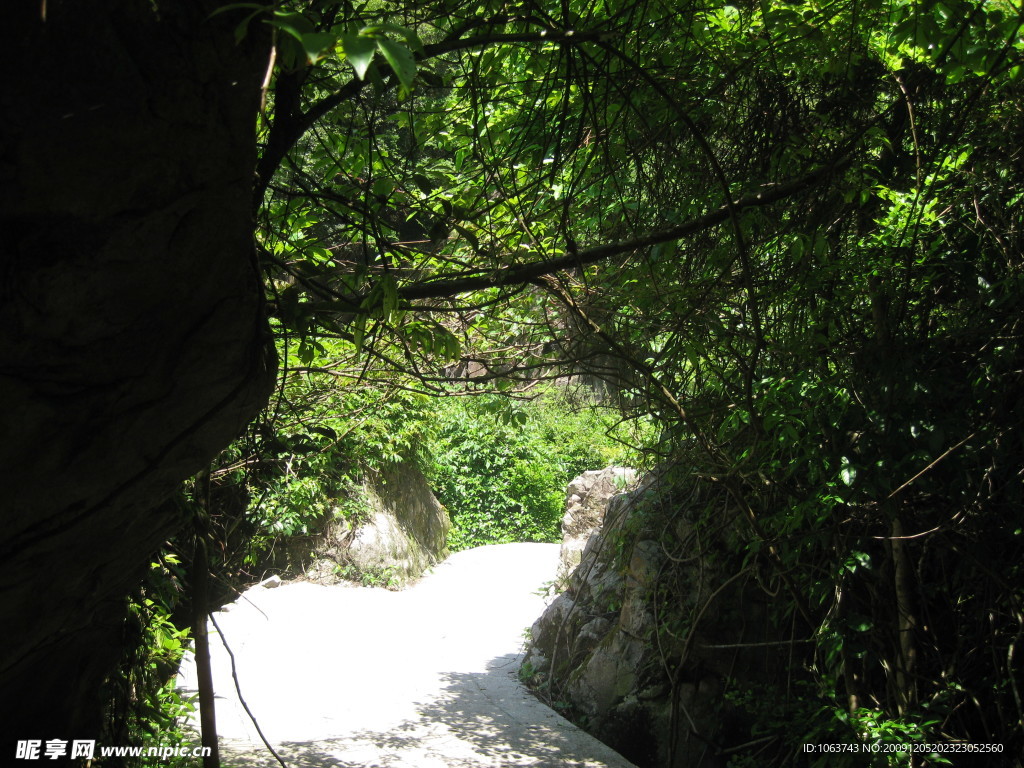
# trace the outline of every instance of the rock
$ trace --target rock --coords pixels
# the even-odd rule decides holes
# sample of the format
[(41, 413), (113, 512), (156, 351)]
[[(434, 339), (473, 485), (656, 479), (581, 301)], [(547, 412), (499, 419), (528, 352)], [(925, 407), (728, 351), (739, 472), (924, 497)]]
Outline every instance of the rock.
[(572, 649), (568, 640), (576, 634), (567, 624), (568, 620), (574, 615), (575, 603), (568, 593), (564, 593), (557, 596), (545, 611), (543, 615), (531, 628), (531, 640), (528, 661), (533, 672), (537, 677), (537, 682), (541, 682), (551, 676), (553, 671), (557, 672), (569, 663)]
[(308, 574), (325, 574), (328, 582), (340, 575), (373, 586), (397, 587), (417, 578), (447, 555), (446, 542), (450, 520), (447, 512), (434, 496), (424, 476), (414, 463), (404, 462), (389, 467), (365, 480), (363, 490), (367, 511), (365, 518), (354, 523), (344, 520), (330, 522), (322, 533), (305, 544), (307, 552), (311, 550), (318, 561), (306, 569)]
[(587, 471), (570, 482), (567, 490), (566, 511), (562, 521), (563, 539), (557, 581), (564, 582), (580, 563), (583, 551), (592, 534), (601, 527), (610, 498), (632, 489), (636, 483), (636, 471), (628, 468), (610, 467), (600, 470)]
[(269, 589), (277, 587), (281, 585), (282, 581), (281, 577), (277, 575), (273, 575), (268, 578), (260, 582), (257, 586)]
[(100, 737), (123, 652), (135, 641), (124, 597), (137, 589), (159, 547), (189, 522), (172, 498), (181, 482), (202, 470), (256, 417), (274, 390), (276, 368), (261, 273), (253, 253), (253, 182), (257, 149), (254, 123), (272, 42), (256, 24), (244, 40), (234, 41), (234, 21), (209, 17), (217, 4), (205, 1), (167, 5), (70, 3), (45, 15), (18, 2), (2, 4), (3, 28), (19, 30), (4, 43), (4, 62), (35, 62), (5, 84), (0, 106), (0, 284), (0, 475), (3, 479), (0, 591), (0, 677), (3, 762), (11, 762), (16, 740)]
[[(565, 588), (533, 626), (531, 643), (524, 660), (525, 679), (541, 697), (566, 706), (562, 713), (642, 768), (721, 768), (727, 761), (707, 745), (749, 741), (742, 731), (743, 714), (731, 709), (723, 694), (727, 679), (740, 679), (755, 684), (769, 679), (786, 661), (771, 646), (775, 637), (766, 633), (765, 595), (761, 590), (734, 577), (743, 570), (742, 553), (730, 556), (724, 540), (728, 520), (716, 516), (698, 536), (700, 509), (680, 508), (677, 498), (697, 498), (654, 477), (645, 477), (630, 493), (604, 496), (605, 512), (587, 510), (587, 501), (597, 496), (608, 476), (587, 472), (569, 486), (565, 552), (578, 552), (579, 563), (564, 580)], [(600, 529), (588, 536), (586, 522), (600, 518)], [(736, 651), (714, 650), (717, 644), (730, 644)], [(750, 642), (751, 650), (741, 652), (738, 647)]]

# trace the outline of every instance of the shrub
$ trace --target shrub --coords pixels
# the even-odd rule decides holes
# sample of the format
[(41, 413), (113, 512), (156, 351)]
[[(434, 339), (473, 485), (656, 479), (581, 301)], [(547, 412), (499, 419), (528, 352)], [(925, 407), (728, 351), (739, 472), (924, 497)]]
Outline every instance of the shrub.
[(591, 407), (573, 408), (561, 388), (553, 388), (531, 401), (517, 401), (494, 395), (474, 397), (452, 397), (439, 401), (436, 429), (429, 446), (432, 464), (429, 473), (434, 492), (449, 511), (453, 523), (448, 546), (454, 551), (485, 544), (515, 542), (558, 542), (566, 485), (577, 474), (624, 460), (630, 452), (610, 436), (614, 421)]

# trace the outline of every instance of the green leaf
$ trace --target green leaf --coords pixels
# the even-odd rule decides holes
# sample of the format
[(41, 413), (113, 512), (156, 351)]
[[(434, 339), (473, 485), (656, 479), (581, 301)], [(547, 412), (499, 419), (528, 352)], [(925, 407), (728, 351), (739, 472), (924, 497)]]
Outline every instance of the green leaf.
[(389, 197), (395, 190), (396, 186), (394, 181), (385, 177), (380, 177), (375, 179), (372, 186), (373, 194), (379, 197)]
[(325, 56), (329, 52), (333, 49), (337, 41), (336, 36), (330, 33), (319, 32), (305, 34), (301, 37), (300, 42), (307, 55), (310, 64), (314, 64)]
[(377, 48), (376, 42), (370, 38), (357, 35), (342, 35), (340, 40), (346, 57), (360, 79), (364, 80)]
[(333, 47), (335, 40), (333, 35), (317, 32), (312, 21), (301, 14), (293, 12), (276, 11), (272, 17), (265, 22), (289, 36), (279, 40), (279, 49), (283, 56), (283, 60), (285, 68), (299, 68), (309, 64), (315, 64), (323, 55), (324, 50)]
[(453, 223), (452, 226), (455, 230), (467, 240), (475, 251), (480, 251), (480, 245), (477, 235), (470, 230), (458, 224)]
[(385, 313), (391, 313), (397, 309), (398, 303), (397, 285), (394, 279), (389, 275), (382, 275), (379, 280), (378, 285), (380, 286), (382, 294), (382, 308)]
[(389, 23), (364, 27), (360, 32), (360, 34), (380, 39), (385, 37), (381, 33), (387, 32), (400, 35), (404, 37), (410, 49), (419, 52), (423, 51), (423, 44), (416, 32), (406, 27)]
[(356, 319), (353, 328), (353, 343), (357, 356), (362, 348), (365, 336), (367, 319), (365, 315), (359, 315)]
[(260, 14), (271, 10), (273, 6), (256, 3), (234, 3), (219, 8), (212, 12), (208, 18), (210, 18), (232, 10), (244, 9), (251, 10), (236, 27), (234, 33), (235, 44), (240, 43), (247, 35), (249, 25), (253, 18)]
[(377, 40), (377, 45), (399, 80), (403, 87), (407, 90), (411, 89), (416, 72), (416, 62), (410, 49), (405, 45), (389, 39), (382, 38)]
[(851, 465), (846, 457), (843, 457), (840, 473), (840, 477), (843, 483), (847, 486), (852, 486), (855, 481), (857, 476), (857, 469)]
[(256, 9), (257, 11), (270, 10), (273, 6), (264, 4), (243, 2), (241, 3), (233, 3), (218, 8), (209, 14), (209, 18), (213, 17), (232, 10), (241, 9)]
[(301, 14), (292, 12), (280, 12), (275, 12), (274, 17), (268, 20), (268, 23), (278, 29), (287, 33), (292, 36), (301, 43), (304, 35), (315, 33), (315, 29), (311, 21)]

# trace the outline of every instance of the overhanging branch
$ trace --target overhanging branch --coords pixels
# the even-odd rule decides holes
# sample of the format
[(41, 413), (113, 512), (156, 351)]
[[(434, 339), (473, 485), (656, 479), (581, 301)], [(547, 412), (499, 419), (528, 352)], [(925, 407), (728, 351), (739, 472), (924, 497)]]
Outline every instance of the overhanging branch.
[[(823, 182), (846, 162), (838, 162), (820, 167), (794, 180), (764, 187), (677, 226), (632, 239), (581, 250), (556, 258), (490, 270), (480, 270), (479, 274), (466, 276), (456, 279), (421, 283), (397, 287), (397, 297), (406, 301), (446, 298), (474, 291), (530, 283), (540, 278), (563, 270), (579, 268), (622, 254), (641, 250), (658, 244), (691, 236), (728, 220), (732, 212), (765, 207), (804, 191)], [(364, 301), (365, 296), (345, 296), (334, 302), (312, 304), (309, 308), (313, 311), (338, 311), (351, 312)], [(369, 312), (373, 308), (363, 307), (362, 312)]]

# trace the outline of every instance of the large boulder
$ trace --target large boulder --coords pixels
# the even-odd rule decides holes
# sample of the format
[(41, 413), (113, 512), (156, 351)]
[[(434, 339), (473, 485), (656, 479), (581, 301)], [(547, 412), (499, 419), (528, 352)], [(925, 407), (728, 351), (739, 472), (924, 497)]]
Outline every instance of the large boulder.
[(569, 576), (567, 586), (532, 627), (531, 641), (521, 672), (539, 696), (562, 708), (566, 716), (643, 768), (718, 768), (728, 761), (721, 746), (743, 732), (745, 714), (729, 704), (724, 689), (735, 679), (756, 684), (779, 666), (780, 653), (770, 654), (772, 638), (766, 635), (764, 592), (742, 574), (742, 565), (729, 555), (721, 534), (729, 520), (721, 518), (713, 531), (696, 522), (697, 516), (680, 503), (670, 484), (648, 475), (632, 492), (611, 497), (599, 531), (588, 539), (579, 564)]
[(3, 3), (0, 20), (11, 33), (0, 55), (6, 72), (17, 72), (0, 94), (0, 402), (0, 474), (3, 478), (0, 592), (0, 683), (4, 732), (0, 753), (13, 760), (15, 739), (93, 738), (101, 731), (101, 683), (117, 666), (125, 640), (125, 595), (138, 584), (155, 550), (185, 522), (174, 504), (161, 504), (184, 480), (206, 466), (265, 404), (273, 387), (275, 366), (253, 240), (253, 183), (256, 154), (255, 122), (272, 41), (262, 26), (236, 45), (233, 20), (210, 16), (221, 3), (115, 3), (89, 2)]
[(333, 576), (360, 579), (365, 583), (382, 586), (400, 586), (416, 578), (447, 555), (446, 540), (451, 523), (447, 511), (434, 496), (425, 477), (414, 463), (402, 462), (368, 475), (360, 491), (365, 512), (352, 519), (331, 521), (311, 543), (310, 549), (315, 560), (308, 570), (320, 581), (331, 581)]

